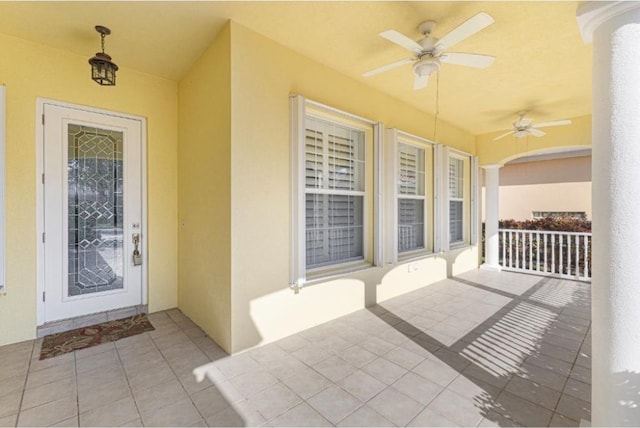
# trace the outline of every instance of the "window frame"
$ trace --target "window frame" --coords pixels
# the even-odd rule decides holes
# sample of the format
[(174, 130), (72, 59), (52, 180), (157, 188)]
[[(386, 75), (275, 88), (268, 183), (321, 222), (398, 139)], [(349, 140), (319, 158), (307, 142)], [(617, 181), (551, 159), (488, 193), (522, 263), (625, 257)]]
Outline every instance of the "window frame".
[[(292, 95), (290, 99), (291, 189), (291, 252), (290, 287), (297, 289), (304, 286), (310, 282), (370, 267), (379, 264), (379, 253), (378, 224), (380, 217), (377, 211), (380, 205), (377, 195), (379, 186), (377, 169), (380, 162), (380, 138), (382, 125), (369, 120), (305, 98), (301, 95)], [(306, 181), (306, 117), (312, 117), (365, 132), (365, 152), (362, 225), (363, 231), (363, 259), (329, 264), (308, 268), (306, 264), (306, 194), (318, 192), (307, 192)]]
[(6, 195), (5, 180), (6, 132), (6, 86), (0, 83), (0, 294), (6, 294), (7, 290), (6, 281), (6, 228), (5, 224), (6, 220), (6, 206), (5, 197)]
[[(469, 153), (448, 147), (442, 146), (440, 149), (439, 159), (441, 159), (441, 169), (438, 174), (442, 176), (442, 181), (440, 184), (440, 191), (443, 196), (441, 199), (442, 202), (439, 210), (440, 216), (440, 229), (442, 236), (440, 242), (440, 251), (447, 251), (477, 245), (479, 237), (478, 234), (479, 228), (478, 224), (479, 220), (478, 193), (479, 189), (478, 184), (479, 177), (478, 172), (478, 164), (477, 157)], [(467, 172), (463, 178), (464, 182), (463, 187), (463, 237), (462, 241), (451, 242), (450, 239), (449, 204), (450, 200), (449, 185), (449, 161), (451, 158), (463, 160), (463, 171)]]
[[(431, 141), (394, 128), (386, 130), (386, 149), (385, 153), (386, 167), (386, 192), (388, 199), (386, 210), (386, 261), (393, 264), (398, 262), (421, 257), (433, 253), (435, 249), (435, 205), (436, 187), (435, 183), (436, 157), (435, 143)], [(401, 144), (420, 149), (424, 151), (424, 195), (420, 198), (402, 196), (398, 190), (399, 149)], [(424, 243), (423, 247), (399, 252), (399, 217), (398, 212), (399, 200), (404, 199), (421, 199), (423, 203), (423, 229)]]
[[(467, 233), (465, 233), (467, 228), (465, 217), (468, 205), (466, 195), (466, 185), (467, 179), (465, 159), (459, 156), (450, 155), (447, 162), (448, 172), (448, 182), (449, 186), (448, 199), (448, 206), (449, 214), (448, 218), (449, 230), (448, 238), (450, 247), (454, 247), (465, 243)], [(456, 202), (460, 204), (461, 217), (458, 221), (461, 223), (460, 228), (461, 235), (459, 240), (452, 240), (451, 215), (451, 202)], [(454, 177), (456, 181), (455, 186), (461, 190), (462, 194), (457, 196), (451, 196), (451, 166), (452, 162), (456, 162), (458, 171), (459, 174)]]

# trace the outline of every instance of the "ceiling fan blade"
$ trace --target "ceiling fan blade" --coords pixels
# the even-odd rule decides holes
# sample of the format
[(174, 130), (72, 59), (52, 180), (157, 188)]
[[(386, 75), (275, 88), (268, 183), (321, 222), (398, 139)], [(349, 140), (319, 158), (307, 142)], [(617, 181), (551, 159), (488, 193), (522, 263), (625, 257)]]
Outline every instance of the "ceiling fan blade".
[(407, 58), (409, 59), (404, 59), (393, 63), (382, 66), (364, 73), (363, 74), (364, 77), (368, 77), (374, 75), (393, 69), (412, 62), (415, 60), (412, 58)]
[(556, 120), (558, 121), (553, 121), (537, 123), (532, 125), (532, 128), (538, 128), (545, 127), (558, 126), (567, 125), (571, 124), (571, 120)]
[(437, 58), (442, 62), (458, 65), (471, 67), (478, 68), (484, 68), (488, 67), (494, 63), (495, 57), (487, 55), (464, 53), (446, 53)]
[(416, 90), (422, 89), (426, 87), (428, 83), (429, 77), (429, 75), (419, 76), (421, 75), (416, 75), (414, 81), (413, 89)]
[(437, 50), (442, 50), (452, 46), (480, 31), (493, 23), (494, 19), (489, 15), (483, 12), (482, 12), (470, 18), (440, 39), (435, 46)]
[(412, 52), (417, 55), (423, 50), (422, 46), (413, 40), (402, 34), (394, 30), (389, 30), (379, 33), (380, 36)]
[(516, 133), (513, 130), (501, 135), (494, 138), (494, 141), (501, 139), (507, 136)]
[(547, 134), (543, 131), (532, 127), (532, 128), (529, 129), (529, 131), (533, 136), (540, 137), (545, 135)]

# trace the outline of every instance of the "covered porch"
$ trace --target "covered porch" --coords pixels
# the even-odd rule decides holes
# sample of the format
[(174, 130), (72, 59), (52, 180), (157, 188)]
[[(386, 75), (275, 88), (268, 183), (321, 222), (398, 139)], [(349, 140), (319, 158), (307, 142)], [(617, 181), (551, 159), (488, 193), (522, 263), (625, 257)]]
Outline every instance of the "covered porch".
[(150, 314), (155, 331), (46, 360), (38, 361), (41, 339), (0, 347), (0, 389), (4, 395), (0, 405), (0, 426), (343, 426), (583, 426), (590, 420), (591, 382), (591, 287), (589, 283), (518, 273), (475, 270), (419, 289), (261, 347), (230, 357), (177, 309)]

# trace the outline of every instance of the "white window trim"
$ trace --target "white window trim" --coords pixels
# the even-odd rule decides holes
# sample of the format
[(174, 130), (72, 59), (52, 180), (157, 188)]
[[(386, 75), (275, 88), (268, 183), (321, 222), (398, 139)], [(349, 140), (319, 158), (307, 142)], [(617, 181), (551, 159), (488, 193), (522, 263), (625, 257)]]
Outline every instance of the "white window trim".
[[(373, 178), (374, 188), (370, 190), (365, 188), (363, 203), (365, 213), (363, 221), (363, 248), (366, 253), (373, 238), (373, 266), (379, 266), (382, 260), (381, 225), (381, 201), (379, 197), (381, 190), (378, 171), (382, 161), (382, 156), (380, 148), (383, 125), (362, 117), (313, 101), (305, 99), (302, 95), (291, 95), (290, 100), (291, 190), (290, 253), (290, 287), (297, 290), (312, 282), (371, 267), (371, 263), (363, 261), (351, 261), (307, 270), (306, 263), (305, 220), (305, 129), (305, 116), (314, 114), (307, 111), (307, 106), (348, 120), (358, 122), (373, 129)], [(369, 236), (369, 223), (366, 211), (370, 197), (374, 197), (373, 230), (373, 236)], [(317, 116), (325, 121), (326, 117)], [(308, 273), (311, 278), (307, 279)]]
[(5, 223), (6, 219), (5, 190), (5, 175), (6, 133), (6, 89), (5, 85), (0, 85), (0, 294), (6, 294), (7, 290), (6, 283), (6, 230)]
[(473, 246), (477, 245), (480, 239), (479, 236), (480, 226), (479, 221), (480, 205), (479, 201), (481, 200), (479, 178), (479, 164), (477, 156), (471, 156), (470, 166), (471, 184), (470, 205), (471, 203), (471, 214), (470, 219), (471, 223), (470, 236), (470, 244)]
[(444, 177), (448, 170), (443, 167), (447, 165), (448, 153), (449, 148), (441, 144), (436, 144), (434, 148), (434, 234), (434, 253), (442, 253), (449, 250), (448, 237), (449, 228), (448, 223), (448, 177)]
[(435, 237), (430, 235), (436, 231), (434, 218), (434, 232), (429, 233), (427, 229), (428, 215), (435, 215), (435, 208), (429, 213), (425, 207), (424, 216), (425, 223), (424, 238), (426, 247), (429, 239), (433, 240), (433, 252), (426, 249), (419, 249), (398, 253), (398, 221), (397, 206), (399, 195), (397, 189), (397, 150), (400, 143), (424, 149), (432, 148), (434, 161), (431, 167), (425, 163), (425, 175), (430, 174), (426, 178), (434, 181), (434, 201), (427, 201), (427, 189), (425, 185), (425, 196), (421, 199), (425, 200), (425, 205), (435, 207), (435, 200), (436, 188), (435, 184), (436, 144), (431, 141), (394, 128), (386, 130), (386, 148), (385, 153), (386, 167), (385, 171), (386, 179), (386, 192), (388, 199), (385, 212), (386, 216), (385, 227), (386, 231), (385, 259), (387, 263), (394, 264), (401, 260), (415, 259), (425, 255), (432, 254), (436, 249)]
[[(477, 157), (469, 153), (449, 147), (443, 146), (441, 159), (443, 171), (442, 169), (443, 178), (440, 189), (443, 195), (441, 207), (442, 217), (441, 231), (442, 235), (442, 247), (441, 251), (447, 251), (477, 245), (478, 239), (478, 231), (479, 211), (478, 202), (480, 198), (478, 196), (478, 182), (479, 178)], [(449, 160), (451, 157), (465, 160), (469, 159), (470, 177), (470, 183), (469, 206), (465, 208), (470, 210), (469, 217), (470, 225), (463, 224), (464, 229), (469, 229), (468, 243), (466, 238), (461, 242), (450, 243), (449, 216), (449, 207), (448, 170)]]

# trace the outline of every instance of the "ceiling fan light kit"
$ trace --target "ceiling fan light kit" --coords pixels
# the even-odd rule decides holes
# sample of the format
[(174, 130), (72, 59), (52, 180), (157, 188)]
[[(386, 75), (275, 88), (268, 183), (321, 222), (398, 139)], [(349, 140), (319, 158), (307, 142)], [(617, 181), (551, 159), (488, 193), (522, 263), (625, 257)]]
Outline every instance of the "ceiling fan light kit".
[(420, 89), (427, 86), (428, 77), (439, 70), (441, 62), (476, 68), (485, 68), (494, 63), (495, 57), (486, 55), (463, 53), (445, 53), (444, 50), (462, 41), (490, 25), (494, 22), (493, 18), (482, 11), (464, 22), (440, 39), (430, 36), (436, 25), (435, 21), (425, 21), (418, 26), (418, 30), (424, 36), (420, 40), (415, 41), (399, 32), (394, 30), (389, 30), (379, 33), (380, 36), (412, 52), (414, 56), (362, 73), (365, 78), (408, 64), (413, 63), (412, 69), (415, 77), (414, 82), (414, 89)]

